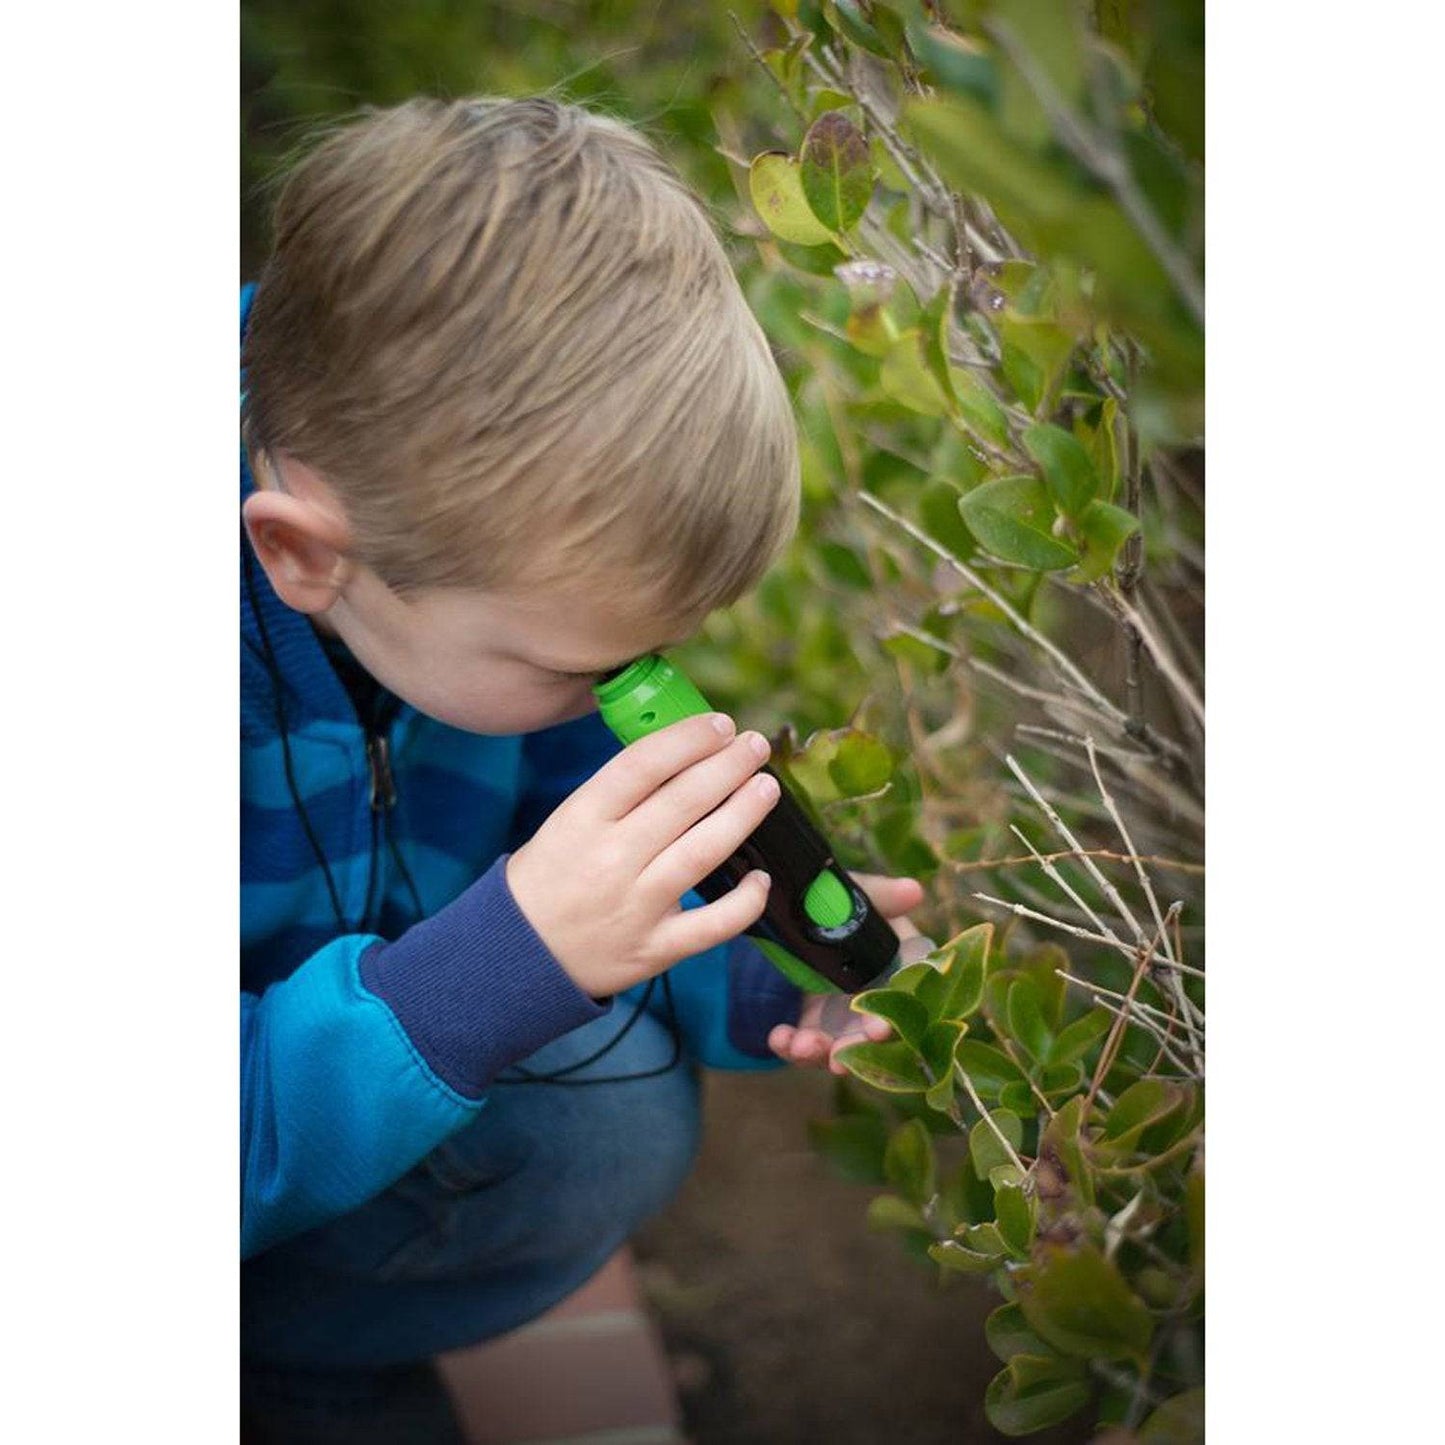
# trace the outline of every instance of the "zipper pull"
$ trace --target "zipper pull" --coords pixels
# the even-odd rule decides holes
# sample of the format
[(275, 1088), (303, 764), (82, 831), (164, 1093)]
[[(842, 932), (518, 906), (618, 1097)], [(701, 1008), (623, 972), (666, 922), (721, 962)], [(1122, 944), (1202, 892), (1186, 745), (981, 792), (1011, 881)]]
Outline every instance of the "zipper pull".
[(395, 805), (397, 798), (395, 783), (391, 768), (388, 738), (383, 734), (367, 734), (366, 749), (370, 772), (370, 807), (374, 812), (388, 810)]

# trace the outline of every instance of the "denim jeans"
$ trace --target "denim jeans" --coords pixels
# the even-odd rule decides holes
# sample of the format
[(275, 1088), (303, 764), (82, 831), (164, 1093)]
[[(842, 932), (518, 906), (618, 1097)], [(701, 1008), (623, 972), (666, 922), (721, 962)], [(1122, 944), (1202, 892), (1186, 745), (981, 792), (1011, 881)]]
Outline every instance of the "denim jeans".
[[(554, 1083), (494, 1084), (480, 1115), (386, 1191), (352, 1213), (269, 1250), (243, 1265), (241, 1287), (242, 1394), (327, 1395), (344, 1414), (346, 1400), (361, 1401), (382, 1381), (408, 1378), (384, 1367), (408, 1366), (445, 1350), (498, 1336), (540, 1315), (580, 1287), (647, 1220), (671, 1200), (691, 1168), (700, 1137), (697, 1070), (684, 1050), (675, 1068), (653, 1078), (577, 1086)], [(672, 1055), (672, 1039), (664, 1026), (645, 1012), (615, 1048), (567, 1079), (609, 1078), (660, 1068)], [(632, 1013), (632, 1002), (620, 1000), (610, 1013), (552, 1042), (522, 1063), (530, 1072), (550, 1072), (583, 1059), (616, 1036)]]

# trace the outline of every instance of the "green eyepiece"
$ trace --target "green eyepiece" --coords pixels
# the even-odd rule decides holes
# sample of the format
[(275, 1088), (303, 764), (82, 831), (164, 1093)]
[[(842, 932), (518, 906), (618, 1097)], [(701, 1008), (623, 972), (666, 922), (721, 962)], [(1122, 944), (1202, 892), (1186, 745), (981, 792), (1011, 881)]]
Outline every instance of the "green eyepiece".
[(711, 706), (690, 680), (660, 655), (648, 655), (636, 660), (614, 674), (593, 685), (604, 722), (625, 743), (630, 743), (686, 717), (712, 711)]

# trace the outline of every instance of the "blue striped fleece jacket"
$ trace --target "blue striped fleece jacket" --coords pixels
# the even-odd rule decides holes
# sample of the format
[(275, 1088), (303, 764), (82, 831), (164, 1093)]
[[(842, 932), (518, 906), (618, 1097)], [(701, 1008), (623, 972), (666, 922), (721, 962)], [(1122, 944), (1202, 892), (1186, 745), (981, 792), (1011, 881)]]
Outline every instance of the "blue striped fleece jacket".
[[(310, 624), (278, 599), (241, 533), (241, 1120), (242, 1252), (244, 1258), (362, 1205), (485, 1109), (489, 1084), (501, 1070), (562, 1034), (611, 1011), (622, 1025), (641, 989), (598, 1003), (576, 987), (520, 912), (505, 883), (504, 862), (559, 803), (619, 749), (596, 715), (525, 736), (487, 737), (448, 728), (395, 700), (366, 724)], [(745, 938), (680, 962), (668, 974), (684, 1044), (691, 1058), (716, 1068), (755, 1069), (779, 1066), (764, 1042), (772, 1025), (797, 1018), (800, 996)], [(254, 486), (242, 454), (242, 498)], [(660, 987), (647, 1007), (664, 1018)], [(242, 334), (250, 289), (242, 297)]]

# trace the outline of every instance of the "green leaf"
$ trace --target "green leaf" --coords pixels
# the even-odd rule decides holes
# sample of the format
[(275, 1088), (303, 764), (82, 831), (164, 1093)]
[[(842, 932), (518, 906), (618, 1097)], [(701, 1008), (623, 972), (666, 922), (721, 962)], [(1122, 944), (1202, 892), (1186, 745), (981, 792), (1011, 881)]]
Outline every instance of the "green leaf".
[(931, 1023), (925, 1034), (921, 1049), (924, 1061), (936, 1079), (940, 1081), (953, 1078), (953, 1057), (958, 1044), (967, 1029), (967, 1024), (962, 1021), (947, 1020)]
[(1018, 1304), (1010, 1301), (993, 1311), (985, 1320), (985, 1335), (989, 1346), (1000, 1360), (1006, 1362), (1014, 1355), (1025, 1354), (1047, 1357), (1052, 1351), (1029, 1326)]
[(1009, 441), (1009, 431), (1007, 415), (1003, 407), (985, 383), (968, 368), (952, 367), (949, 376), (966, 428), (977, 437), (997, 448), (1007, 448)]
[(1195, 1166), (1187, 1175), (1185, 1187), (1185, 1215), (1188, 1239), (1188, 1253), (1190, 1269), (1197, 1280), (1203, 1281), (1205, 1268), (1205, 1176), (1202, 1168)]
[(1095, 581), (1110, 571), (1124, 543), (1140, 526), (1138, 519), (1125, 509), (1103, 501), (1094, 501), (1089, 504), (1078, 518), (1076, 525), (1083, 542), (1083, 557), (1080, 568), (1082, 580)]
[(816, 553), (828, 577), (845, 586), (856, 589), (866, 589), (872, 586), (871, 575), (855, 550), (835, 542), (823, 541), (817, 544)]
[(919, 316), (920, 345), (924, 362), (950, 404), (950, 408), (957, 403), (951, 376), (952, 368), (949, 361), (949, 337), (952, 294), (949, 284), (943, 284)]
[(843, 92), (824, 87), (812, 95), (809, 101), (808, 110), (809, 120), (814, 119), (826, 111), (842, 109), (856, 103), (853, 97)]
[(1099, 480), (1092, 461), (1079, 441), (1061, 428), (1050, 424), (1028, 427), (1023, 436), (1024, 446), (1041, 468), (1052, 499), (1060, 512), (1069, 517), (1077, 517), (1095, 497), (1099, 488)]
[(940, 1113), (948, 1113), (952, 1105), (956, 1086), (954, 1077), (950, 1069), (935, 1077), (937, 1081), (926, 1090), (924, 1097), (928, 1107)]
[(888, 782), (894, 772), (894, 758), (886, 744), (876, 737), (856, 729), (847, 729), (838, 739), (837, 752), (827, 765), (829, 773), (838, 787), (840, 797), (856, 797), (876, 792)]
[[(775, 756), (773, 765), (786, 773), (789, 781), (797, 785), (810, 803), (817, 806), (838, 800), (842, 796), (831, 768), (847, 730), (833, 730), (812, 733), (800, 748), (792, 745)], [(790, 622), (784, 621), (779, 625), (790, 626)]]
[(990, 1112), (990, 1118), (997, 1131), (986, 1118), (979, 1120), (969, 1131), (969, 1150), (976, 1171), (985, 1178), (993, 1167), (1014, 1162), (999, 1136), (1000, 1132), (1017, 1151), (1021, 1144), (1023, 1135), (1022, 1121), (1013, 1111), (1001, 1108)]
[(925, 962), (931, 965), (931, 973), (922, 977), (917, 985), (916, 996), (934, 1019), (966, 1019), (977, 1010), (982, 996), (985, 970), (993, 935), (993, 924), (983, 923), (965, 930), (933, 953)]
[(826, 1120), (810, 1120), (807, 1125), (810, 1142), (843, 1176), (856, 1182), (881, 1184), (885, 1181), (884, 1160), (888, 1139), (887, 1123), (875, 1113), (859, 1113)]
[(950, 653), (923, 640), (909, 632), (899, 632), (881, 639), (882, 647), (888, 654), (920, 671), (926, 676), (932, 676), (944, 672), (950, 663)]
[(1012, 1163), (994, 1165), (988, 1172), (987, 1176), (991, 1189), (996, 1193), (1001, 1189), (1021, 1186), (1026, 1176), (1024, 1172)]
[(1089, 1401), (1091, 1391), (1081, 1363), (1056, 1358), (1021, 1355), (1014, 1358), (1005, 1369), (995, 1376), (986, 1389), (984, 1404), (988, 1420), (999, 1433), (1016, 1437), (1035, 1433), (1066, 1420)]
[(934, 1194), (936, 1187), (936, 1168), (931, 1135), (922, 1120), (914, 1118), (906, 1122), (890, 1139), (884, 1159), (886, 1179), (913, 1204), (922, 1207)]
[(1156, 1079), (1141, 1079), (1124, 1090), (1109, 1111), (1100, 1139), (1119, 1153), (1129, 1152), (1138, 1141), (1144, 1130), (1166, 1118), (1188, 1101), (1188, 1090), (1182, 1085)]
[(1004, 1086), (1015, 1083), (1027, 1084), (1023, 1074), (1013, 1062), (997, 1048), (977, 1040), (963, 1039), (955, 1052), (956, 1063), (962, 1068), (981, 1097), (985, 1099), (996, 1096)]
[(1106, 1035), (1112, 1023), (1112, 1016), (1101, 1007), (1095, 1007), (1060, 1031), (1054, 1040), (1045, 1062), (1052, 1065), (1068, 1064), (1083, 1058), (1098, 1040)]
[(1142, 1359), (1153, 1335), (1153, 1320), (1146, 1306), (1131, 1290), (1116, 1266), (1091, 1244), (1085, 1243), (1070, 1248), (1043, 1245), (1035, 1263), (1026, 1267), (1015, 1276), (1018, 1301), (1030, 1325), (1057, 1350), (1087, 1359)]
[(770, 231), (781, 240), (803, 246), (816, 246), (832, 241), (832, 234), (814, 215), (805, 196), (798, 163), (784, 152), (766, 152), (754, 158), (749, 173), (750, 192), (755, 209)]
[(1010, 986), (1007, 1001), (1007, 1015), (1009, 1030), (1013, 1037), (1035, 1060), (1042, 1061), (1047, 1058), (1053, 1043), (1053, 1036), (1044, 1018), (1037, 988), (1029, 977), (1021, 977)]
[(1062, 1023), (1067, 987), (1057, 970), (1069, 971), (1070, 961), (1067, 953), (1058, 944), (1039, 944), (1016, 960), (1016, 967), (1030, 978), (1037, 989), (1044, 1017), (1052, 1030), (1057, 1031)]
[(1118, 402), (1111, 396), (1104, 400), (1098, 425), (1094, 430), (1089, 445), (1090, 458), (1100, 479), (1100, 496), (1103, 501), (1111, 501), (1116, 491), (1119, 477), (1118, 424)]
[(1076, 341), (1073, 335), (1048, 318), (1023, 318), (1007, 313), (998, 323), (1002, 351), (1027, 359), (1029, 366), (1027, 388), (1020, 391), (1030, 409), (1037, 411), (1045, 401), (1051, 406), (1064, 376), (1065, 368), (1075, 348)]
[(998, 77), (993, 59), (977, 40), (950, 30), (929, 26), (912, 28), (910, 37), (921, 62), (925, 65), (934, 83), (946, 90), (970, 95), (991, 107), (997, 99)]
[(867, 1223), (869, 1228), (876, 1231), (902, 1230), (930, 1232), (927, 1221), (914, 1205), (895, 1195), (877, 1195), (870, 1201), (867, 1213)]
[(801, 187), (808, 205), (819, 222), (831, 233), (845, 232), (856, 224), (866, 210), (873, 186), (874, 172), (867, 141), (843, 111), (829, 111), (818, 117), (806, 133), (800, 152)]
[(1084, 1074), (1083, 1063), (1075, 1059), (1072, 1063), (1048, 1065), (1043, 1069), (1038, 1082), (1041, 1090), (1045, 1095), (1050, 1097), (1064, 1093), (1071, 1093), (1082, 1085)]
[(997, 1258), (1009, 1252), (995, 1221), (986, 1221), (979, 1224), (967, 1227), (962, 1234), (962, 1240), (965, 1246), (978, 1253)]
[(988, 1274), (999, 1264), (998, 1256), (981, 1253), (970, 1249), (953, 1240), (935, 1242), (928, 1250), (929, 1257), (951, 1270), (972, 1274)]
[(959, 504), (963, 493), (953, 482), (942, 479), (934, 479), (927, 484), (919, 498), (919, 511), (924, 528), (932, 538), (961, 560), (966, 560), (975, 549), (976, 543), (962, 519)]
[(895, 1093), (924, 1093), (930, 1084), (912, 1047), (900, 1039), (884, 1042), (866, 1042), (852, 1045), (838, 1054), (838, 1061), (854, 1076), (878, 1089)]
[(1142, 1445), (1205, 1445), (1205, 1389), (1200, 1387), (1186, 1391), (1167, 1400), (1149, 1415), (1139, 1430), (1138, 1438)]
[(1010, 1251), (1020, 1258), (1027, 1257), (1034, 1238), (1036, 1215), (1036, 1205), (1034, 1199), (1017, 1186), (1007, 1186), (996, 1190), (995, 1207), (999, 1232)]
[(882, 362), (879, 375), (880, 385), (886, 394), (910, 409), (931, 416), (944, 416), (949, 409), (949, 401), (927, 365), (923, 354), (921, 333), (916, 327), (901, 333)]
[(854, 44), (884, 59), (892, 58), (882, 36), (866, 17), (857, 0), (824, 0), (824, 13), (837, 31)]
[(1066, 568), (1078, 560), (1075, 552), (1051, 534), (1054, 512), (1043, 484), (1037, 478), (1022, 475), (1001, 477), (975, 488), (960, 500), (960, 512), (973, 535), (995, 556), (1043, 571)]
[(1002, 341), (1000, 348), (1000, 370), (1024, 408), (1035, 415), (1042, 410), (1047, 388), (1047, 374), (1029, 352), (1009, 341)]
[(929, 1023), (928, 1010), (920, 1000), (907, 992), (891, 986), (859, 992), (850, 1001), (850, 1008), (856, 1012), (873, 1014), (888, 1020), (900, 1038), (917, 1050), (921, 1049), (923, 1038)]

